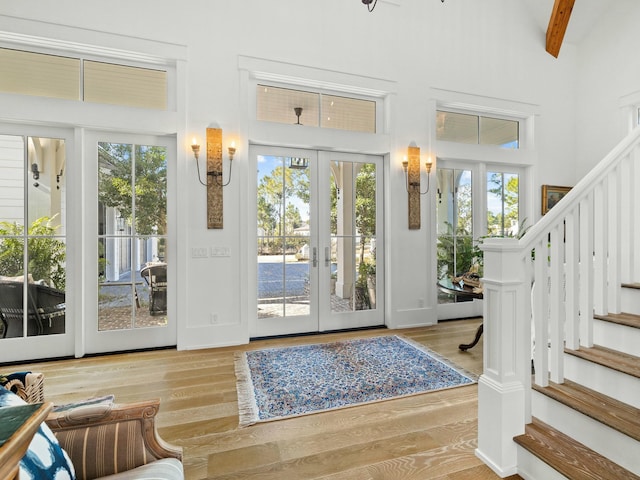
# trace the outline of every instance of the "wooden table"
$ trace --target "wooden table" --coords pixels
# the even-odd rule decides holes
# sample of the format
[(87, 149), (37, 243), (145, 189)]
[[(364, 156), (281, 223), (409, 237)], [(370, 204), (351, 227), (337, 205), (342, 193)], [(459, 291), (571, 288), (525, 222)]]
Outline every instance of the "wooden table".
[[(474, 291), (474, 288), (470, 286), (454, 282), (449, 277), (445, 277), (437, 282), (438, 288), (445, 293), (446, 293), (469, 298), (482, 299), (483, 295), (482, 291), (478, 292)], [(474, 339), (471, 343), (465, 344), (460, 344), (458, 348), (463, 351), (465, 351), (475, 346), (479, 341), (483, 333), (483, 323), (478, 328)]]
[(10, 480), (19, 478), (19, 462), (25, 454), (33, 437), (53, 406), (51, 402), (41, 404), (29, 404), (14, 406), (0, 407), (0, 478)]

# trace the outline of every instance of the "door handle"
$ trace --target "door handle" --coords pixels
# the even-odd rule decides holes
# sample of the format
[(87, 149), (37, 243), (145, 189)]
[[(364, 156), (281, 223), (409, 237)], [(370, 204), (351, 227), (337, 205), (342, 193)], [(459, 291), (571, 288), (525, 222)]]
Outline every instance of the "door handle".
[(329, 247), (325, 247), (325, 266), (328, 267), (330, 266), (330, 249)]
[(313, 247), (312, 254), (312, 265), (313, 267), (317, 267), (318, 263), (317, 252), (317, 247)]

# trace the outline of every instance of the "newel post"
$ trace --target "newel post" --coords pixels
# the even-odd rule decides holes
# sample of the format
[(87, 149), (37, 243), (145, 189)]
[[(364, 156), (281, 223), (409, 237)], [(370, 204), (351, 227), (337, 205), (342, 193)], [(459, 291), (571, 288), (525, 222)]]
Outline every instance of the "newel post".
[(518, 240), (510, 238), (488, 238), (483, 242), (484, 262), (483, 284), (484, 368), (478, 383), (478, 447), (475, 454), (480, 458), (501, 477), (515, 474), (517, 467), (517, 452), (513, 437), (524, 432), (526, 413), (525, 384), (523, 362), (530, 353), (524, 352), (527, 341), (525, 328), (530, 328), (530, 318), (524, 319), (528, 310), (524, 304), (530, 291), (525, 289), (525, 267), (522, 250), (518, 245)]

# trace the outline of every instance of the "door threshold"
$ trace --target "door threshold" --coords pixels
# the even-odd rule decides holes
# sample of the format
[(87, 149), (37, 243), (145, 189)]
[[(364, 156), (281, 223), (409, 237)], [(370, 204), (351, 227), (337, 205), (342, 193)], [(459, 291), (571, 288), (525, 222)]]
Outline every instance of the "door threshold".
[(382, 325), (349, 328), (347, 329), (338, 329), (322, 331), (305, 332), (301, 333), (285, 334), (269, 336), (250, 337), (249, 342), (256, 341), (272, 339), (292, 338), (299, 337), (303, 337), (320, 335), (336, 333), (341, 333), (363, 331), (379, 329), (387, 329), (386, 325), (382, 324)]

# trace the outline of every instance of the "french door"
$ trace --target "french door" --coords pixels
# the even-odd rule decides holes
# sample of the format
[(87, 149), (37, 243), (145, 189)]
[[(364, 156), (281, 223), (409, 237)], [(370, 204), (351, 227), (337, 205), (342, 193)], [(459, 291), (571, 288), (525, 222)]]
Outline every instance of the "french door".
[(38, 126), (16, 125), (0, 125), (0, 362), (71, 355), (74, 351), (75, 318), (77, 314), (75, 304), (77, 283), (70, 273), (77, 264), (71, 253), (77, 246), (77, 226), (68, 213), (74, 192), (67, 179), (74, 167), (73, 162), (74, 139), (72, 130)]
[(384, 324), (383, 294), (384, 290), (382, 230), (382, 159), (375, 156), (257, 146), (253, 146), (250, 153), (257, 166), (256, 189), (256, 311), (250, 323), (250, 336), (257, 337), (355, 328)]
[[(460, 162), (441, 159), (438, 164), (437, 175), (437, 252), (438, 256), (437, 281), (447, 278), (451, 279), (470, 271), (475, 272), (482, 276), (483, 265), (482, 254), (478, 247), (479, 242), (483, 236), (517, 237), (526, 226), (523, 215), (525, 202), (524, 181), (525, 170), (515, 166), (488, 164), (477, 162)], [(447, 293), (438, 292), (438, 320), (482, 315), (482, 302), (467, 296), (461, 297)]]
[(87, 135), (85, 149), (89, 160), (85, 174), (88, 194), (93, 200), (93, 214), (86, 228), (87, 256), (95, 259), (86, 268), (88, 278), (93, 279), (93, 288), (88, 288), (85, 318), (93, 320), (85, 326), (86, 336), (86, 353), (105, 352), (176, 345), (176, 327), (172, 301), (172, 260), (176, 255), (170, 227), (169, 198), (173, 193), (169, 179), (175, 160), (175, 140), (171, 137), (148, 137), (96, 133)]

